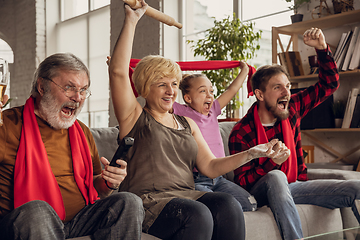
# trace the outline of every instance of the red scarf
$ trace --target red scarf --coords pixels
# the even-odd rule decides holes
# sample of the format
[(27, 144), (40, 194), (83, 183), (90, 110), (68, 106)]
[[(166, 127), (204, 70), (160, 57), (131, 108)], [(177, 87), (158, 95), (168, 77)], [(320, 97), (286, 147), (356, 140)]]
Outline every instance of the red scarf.
[[(57, 213), (61, 220), (65, 220), (65, 209), (59, 186), (51, 169), (47, 154), (40, 132), (34, 112), (34, 100), (31, 96), (26, 102), (23, 112), (23, 121), (21, 137), (16, 159), (14, 173), (14, 209), (32, 200), (41, 200), (45, 201), (51, 205)], [(93, 185), (93, 174), (92, 159), (86, 138), (78, 122), (76, 121), (69, 129), (69, 138), (71, 149), (73, 162), (74, 176), (77, 185), (85, 200), (86, 204), (93, 203), (99, 197)]]
[[(284, 141), (285, 145), (289, 148), (291, 153), (289, 157), (286, 161), (281, 164), (281, 169), (286, 175), (289, 183), (297, 181), (297, 165), (296, 150), (294, 140), (294, 135), (290, 125), (289, 119), (285, 119), (287, 120), (282, 120), (280, 124), (281, 124)], [(257, 144), (263, 144), (269, 142), (266, 134), (259, 117), (258, 111), (258, 107), (259, 106), (255, 105), (254, 110), (254, 122), (256, 130), (257, 136)], [(267, 157), (259, 158), (259, 163), (262, 164), (266, 161)]]
[[(177, 62), (179, 65), (182, 71), (209, 70), (214, 70), (232, 68), (239, 67), (241, 62), (233, 60), (232, 61), (220, 60), (212, 60), (210, 61), (191, 61), (183, 62), (179, 61)], [(131, 82), (132, 89), (136, 97), (138, 97), (138, 94), (135, 89), (134, 85), (132, 81), (133, 68), (135, 68), (140, 59), (131, 59), (130, 61), (129, 70), (129, 74)], [(256, 70), (255, 68), (248, 64), (247, 64), (249, 68), (248, 79), (247, 87), (248, 91), (248, 97), (253, 95), (251, 87), (250, 80), (253, 74)]]
[(256, 70), (253, 66), (249, 65), (248, 64), (249, 70), (248, 77), (247, 86), (248, 94), (247, 98), (249, 98), (249, 97), (254, 95), (253, 90), (252, 92), (251, 79), (252, 75), (256, 72)]

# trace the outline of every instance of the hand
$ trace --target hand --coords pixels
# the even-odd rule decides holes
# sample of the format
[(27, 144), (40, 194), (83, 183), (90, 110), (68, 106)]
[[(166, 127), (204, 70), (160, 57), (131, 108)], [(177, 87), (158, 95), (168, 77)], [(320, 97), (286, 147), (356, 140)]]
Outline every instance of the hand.
[(141, 2), (142, 7), (135, 10), (134, 10), (127, 4), (125, 4), (125, 8), (126, 16), (129, 16), (132, 20), (137, 22), (145, 13), (148, 7), (148, 4), (143, 0), (139, 0), (140, 4)]
[(278, 141), (273, 147), (273, 152), (272, 152), (267, 156), (270, 158), (277, 164), (280, 165), (288, 159), (291, 153), (290, 151), (285, 144), (280, 141)]
[(241, 60), (240, 63), (240, 67), (242, 73), (244, 70), (247, 74), (249, 72), (249, 68), (247, 64), (246, 65), (245, 61)]
[[(3, 98), (2, 102), (0, 102), (0, 114), (2, 111), (2, 109), (4, 105), (5, 105), (9, 98), (9, 96), (8, 95), (4, 95)], [(2, 124), (2, 119), (0, 119), (0, 127)]]
[(249, 152), (249, 160), (256, 159), (262, 157), (268, 157), (275, 153), (275, 152), (273, 149), (274, 145), (279, 141), (278, 139), (274, 139), (269, 142), (264, 144), (260, 144), (253, 147), (248, 150)]
[(9, 98), (9, 96), (8, 95), (4, 95), (3, 98), (2, 102), (0, 102), (0, 109), (5, 105)]
[(101, 175), (104, 180), (108, 182), (106, 183), (111, 187), (117, 189), (125, 178), (127, 174), (126, 168), (128, 163), (123, 160), (119, 159), (115, 162), (121, 166), (120, 168), (111, 166), (109, 165), (110, 163), (106, 158), (102, 157), (100, 158), (101, 162), (104, 166), (104, 168)]
[(111, 56), (107, 56), (107, 61), (106, 62), (108, 66), (110, 66)]
[(324, 35), (321, 29), (316, 28), (313, 28), (306, 30), (304, 34), (303, 35), (303, 40), (305, 44), (309, 46), (314, 47), (319, 50), (323, 50), (327, 48), (327, 43), (326, 43)]
[(262, 157), (267, 157), (272, 159), (276, 164), (280, 165), (285, 161), (287, 160), (290, 155), (290, 151), (286, 146), (286, 145), (277, 139), (274, 139), (269, 142), (264, 144), (260, 144), (256, 146), (249, 149), (249, 156), (250, 160)]

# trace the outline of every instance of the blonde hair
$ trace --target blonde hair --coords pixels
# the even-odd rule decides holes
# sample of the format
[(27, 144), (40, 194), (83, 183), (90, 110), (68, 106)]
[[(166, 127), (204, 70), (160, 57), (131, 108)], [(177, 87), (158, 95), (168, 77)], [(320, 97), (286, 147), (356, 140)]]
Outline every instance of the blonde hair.
[(145, 98), (147, 97), (150, 91), (150, 86), (155, 83), (159, 80), (163, 78), (176, 78), (177, 82), (179, 83), (181, 79), (182, 75), (180, 67), (176, 62), (170, 59), (157, 55), (150, 55), (143, 58), (137, 65), (132, 76), (132, 79), (134, 83), (135, 88), (139, 95)]

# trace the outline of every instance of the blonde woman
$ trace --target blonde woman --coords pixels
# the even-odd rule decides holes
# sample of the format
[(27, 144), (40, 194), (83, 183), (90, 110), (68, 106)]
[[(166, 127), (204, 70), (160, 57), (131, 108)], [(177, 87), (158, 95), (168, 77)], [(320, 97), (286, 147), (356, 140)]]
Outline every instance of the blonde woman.
[(260, 145), (231, 157), (215, 158), (202, 136), (200, 131), (195, 122), (188, 118), (169, 113), (172, 107), (178, 92), (178, 85), (182, 75), (179, 65), (172, 60), (159, 56), (147, 56), (140, 61), (134, 71), (133, 78), (136, 90), (147, 101), (144, 108), (138, 103), (132, 91), (128, 72), (134, 35), (137, 23), (146, 10), (147, 4), (141, 0), (142, 8), (133, 11), (129, 6), (125, 5), (126, 16), (123, 27), (113, 52), (109, 66), (110, 85), (115, 114), (119, 124), (119, 139), (130, 136), (135, 139), (134, 144), (127, 156), (127, 176), (120, 186), (120, 191), (128, 191), (136, 194), (142, 198), (145, 211), (145, 218), (142, 230), (162, 239), (245, 239), (245, 231), (243, 213), (240, 205), (231, 195), (224, 193), (208, 193), (195, 190), (192, 169), (196, 166), (201, 173), (211, 178), (215, 178), (234, 169), (251, 160), (261, 156), (274, 157), (288, 155), (288, 149), (280, 142), (276, 140), (266, 144)]

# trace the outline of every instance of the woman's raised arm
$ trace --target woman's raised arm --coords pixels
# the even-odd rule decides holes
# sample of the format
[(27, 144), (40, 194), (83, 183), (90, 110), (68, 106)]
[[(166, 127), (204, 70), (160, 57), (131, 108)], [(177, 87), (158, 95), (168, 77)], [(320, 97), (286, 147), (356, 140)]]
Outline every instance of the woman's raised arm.
[(140, 105), (137, 101), (135, 96), (132, 90), (129, 75), (129, 65), (131, 57), (133, 42), (136, 26), (138, 22), (145, 12), (148, 5), (143, 1), (141, 1), (142, 7), (135, 10), (131, 9), (128, 5), (125, 5), (125, 17), (124, 24), (118, 39), (115, 45), (114, 50), (109, 63), (109, 72), (111, 96), (112, 98), (115, 114), (119, 124), (120, 130), (120, 138), (124, 137), (131, 129), (140, 115), (142, 110)]

